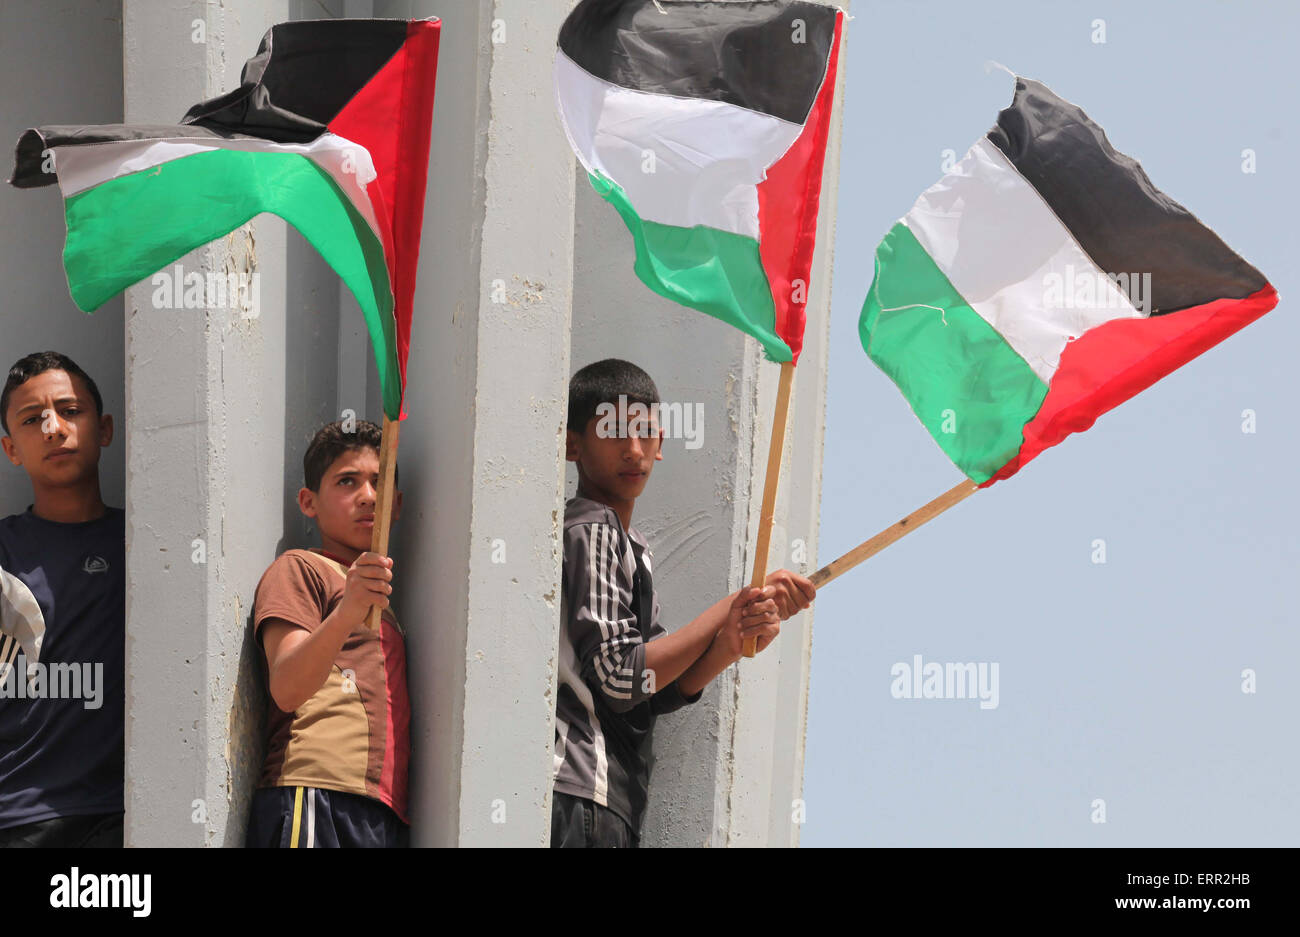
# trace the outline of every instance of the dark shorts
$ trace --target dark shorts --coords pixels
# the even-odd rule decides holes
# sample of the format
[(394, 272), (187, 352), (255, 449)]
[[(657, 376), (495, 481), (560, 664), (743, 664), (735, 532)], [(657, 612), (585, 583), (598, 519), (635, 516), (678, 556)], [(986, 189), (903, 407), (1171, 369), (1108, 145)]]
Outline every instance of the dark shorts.
[(122, 848), (124, 840), (123, 813), (60, 817), (0, 830), (0, 848)]
[(326, 789), (293, 786), (257, 789), (253, 797), (245, 845), (250, 848), (404, 848), (409, 846), (409, 829), (388, 806), (372, 798)]
[(637, 848), (639, 838), (618, 814), (590, 800), (553, 791), (551, 848)]

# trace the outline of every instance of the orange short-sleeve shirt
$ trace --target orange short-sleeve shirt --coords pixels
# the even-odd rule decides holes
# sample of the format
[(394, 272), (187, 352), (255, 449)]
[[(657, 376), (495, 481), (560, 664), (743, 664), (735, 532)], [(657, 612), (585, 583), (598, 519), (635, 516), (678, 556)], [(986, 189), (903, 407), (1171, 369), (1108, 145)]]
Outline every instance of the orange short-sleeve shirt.
[[(292, 714), (281, 711), (272, 700), (268, 707), (266, 756), (259, 787), (305, 786), (365, 795), (387, 804), (406, 823), (407, 813), (410, 714), (403, 633), (390, 609), (384, 609), (379, 630), (371, 631), (362, 622), (349, 636), (337, 656), (324, 685)], [(260, 648), (262, 624), (277, 618), (310, 631), (316, 630), (342, 599), (348, 567), (321, 552), (293, 548), (278, 557), (261, 578), (255, 595), (254, 627)]]

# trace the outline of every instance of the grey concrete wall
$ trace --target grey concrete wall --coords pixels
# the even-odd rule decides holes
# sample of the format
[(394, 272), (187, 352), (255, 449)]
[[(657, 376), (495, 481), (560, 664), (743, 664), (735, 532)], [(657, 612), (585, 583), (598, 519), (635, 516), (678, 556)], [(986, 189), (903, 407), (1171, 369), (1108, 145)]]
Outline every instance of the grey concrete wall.
[[(324, 277), (323, 266), (304, 259), (305, 273), (289, 288), (287, 227), (277, 219), (265, 216), (181, 260), (184, 271), (233, 270), (261, 275), (260, 304), (253, 317), (228, 309), (183, 310), (155, 308), (149, 284), (127, 290), (128, 545), (127, 840), (130, 845), (233, 845), (241, 843), (248, 799), (260, 762), (264, 697), (248, 626), (255, 583), (279, 549), (302, 542), (303, 524), (285, 507), (285, 483), (300, 484), (297, 467), (306, 435), (329, 415), (335, 398), (338, 297), (325, 285), (323, 304), (310, 276)], [(160, 5), (127, 0), (124, 9), (124, 80), (127, 122), (167, 122), (177, 120), (191, 104), (237, 84), (240, 68), (270, 23), (289, 18), (288, 3), (251, 2)], [(204, 41), (195, 42), (195, 20), (203, 22)], [(301, 260), (308, 249), (299, 241), (292, 250)]]
[[(682, 626), (722, 596), (738, 588), (746, 571), (744, 544), (752, 474), (750, 441), (756, 348), (736, 329), (652, 293), (633, 274), (634, 249), (620, 216), (595, 193), (580, 169), (577, 174), (577, 211), (571, 371), (608, 356), (626, 359), (644, 368), (655, 381), (664, 401), (703, 407), (702, 446), (692, 450), (680, 439), (665, 440), (663, 461), (657, 464), (633, 514), (633, 524), (645, 534), (655, 555), (655, 584), (660, 596), (662, 622), (670, 631)], [(729, 670), (708, 686), (700, 703), (657, 721), (650, 798), (643, 833), (646, 845), (703, 845), (715, 841), (715, 792), (730, 734), (730, 701), (735, 691), (735, 673)], [(576, 489), (576, 471), (570, 466), (566, 491), (571, 497)]]
[[(125, 452), (122, 299), (114, 298), (91, 317), (77, 309), (70, 298), (61, 260), (65, 233), (61, 194), (55, 185), (37, 190), (22, 190), (0, 185), (0, 224), (4, 247), (0, 254), (0, 277), (5, 285), (5, 297), (0, 306), (0, 385), (13, 362), (32, 351), (57, 350), (69, 355), (95, 380), (104, 399), (104, 409), (117, 420), (117, 437), (100, 459), (102, 493), (107, 504), (121, 508), (125, 502)], [(123, 120), (121, 0), (64, 0), (12, 0), (0, 6), (0, 32), (4, 45), (0, 61), (0, 141), (4, 141), (5, 179), (12, 168), (11, 147), (26, 128), (43, 124), (109, 123)], [(33, 500), (25, 471), (0, 458), (0, 517), (24, 510)]]
[[(571, 371), (601, 357), (624, 357), (652, 374), (664, 400), (703, 405), (703, 446), (689, 451), (682, 440), (666, 441), (664, 461), (657, 465), (632, 521), (651, 542), (665, 627), (681, 627), (718, 598), (749, 583), (779, 367), (763, 360), (756, 342), (731, 327), (651, 293), (633, 274), (634, 249), (621, 219), (578, 172)], [(790, 823), (792, 801), (801, 795), (803, 738), (812, 619), (810, 611), (785, 622), (777, 644), (717, 677), (698, 704), (661, 719), (656, 726), (650, 799), (643, 830), (644, 844), (653, 846), (794, 845), (798, 829)], [(806, 573), (815, 567), (826, 378), (825, 366), (830, 302), (830, 261), (838, 171), (839, 118), (836, 112), (824, 175), (818, 244), (807, 310), (806, 348), (796, 371), (769, 568), (789, 567)], [(795, 562), (790, 546), (795, 538), (803, 540), (804, 563)], [(576, 488), (576, 473), (569, 469), (567, 494)]]
[[(733, 803), (737, 805), (727, 843), (739, 846), (797, 846), (800, 828), (796, 801), (801, 800), (814, 608), (785, 623), (777, 653), (744, 674), (748, 684), (742, 686), (734, 743)], [(845, 78), (851, 59), (852, 22), (844, 28), (837, 72), (836, 104), (829, 130), (817, 238), (810, 283), (804, 348), (796, 374), (782, 468), (783, 485), (779, 497), (769, 568), (785, 567), (807, 574), (820, 567), (818, 550), (831, 291)], [(771, 413), (775, 391), (774, 382), (766, 389), (758, 412)], [(766, 459), (767, 435), (762, 434), (761, 457)], [(758, 524), (755, 502), (750, 525)], [(851, 13), (850, 0), (837, 4)]]
[(421, 844), (456, 845), (459, 837), (460, 772), (465, 674), (465, 621), (467, 616), (477, 355), (479, 236), (483, 223), (483, 154), (474, 141), (486, 106), (487, 60), (479, 58), (488, 25), (477, 4), (422, 5), (418, 14), (443, 16), (430, 162), (431, 172), (408, 364), (407, 411), (412, 415), (403, 423), (399, 461), (403, 471), (404, 517), (393, 531), (396, 606), (406, 624), (412, 713), (411, 793), (414, 840)]
[[(734, 329), (655, 297), (631, 275), (631, 245), (619, 220), (576, 173), (554, 112), (550, 77), (554, 37), (570, 1), (377, 0), (373, 15), (444, 18), (426, 216), (399, 464), (407, 504), (394, 533), (395, 607), (406, 626), (413, 713), (412, 813), (414, 841), (425, 845), (542, 845), (548, 838), (564, 472), (562, 458), (566, 385), (573, 366), (614, 354), (644, 363), (668, 399), (705, 405), (704, 447), (694, 451), (672, 441), (635, 518), (654, 544), (666, 623), (678, 625), (747, 578), (756, 511), (753, 466), (763, 464), (776, 370)], [(314, 541), (292, 501), (306, 439), (345, 405), (378, 416), (372, 363), (356, 364), (355, 312), (333, 274), (295, 232), (266, 216), (182, 261), (187, 269), (255, 269), (263, 276), (259, 316), (153, 309), (147, 287), (127, 293), (128, 549), (128, 841), (133, 844), (238, 845), (261, 753), (262, 680), (247, 628), (256, 581), (277, 552)], [(793, 841), (778, 821), (800, 785), (808, 630), (791, 621), (778, 647), (715, 681), (700, 706), (661, 722), (646, 843), (687, 845)], [(162, 11), (144, 0), (125, 0), (126, 120), (173, 121), (193, 102), (231, 87), (267, 25), (287, 17), (370, 14), (367, 0), (189, 3)], [(822, 246), (810, 301), (809, 349), (796, 384), (795, 415), (774, 563), (800, 534), (814, 563), (824, 377), (814, 346), (824, 343), (834, 162), (824, 192)], [(195, 18), (207, 24), (206, 44), (189, 42)], [(206, 563), (191, 562), (194, 539), (204, 540)]]
[(415, 521), (398, 532), (399, 562), (420, 577), (403, 585), (399, 609), (413, 627), (410, 641), (415, 757), (412, 779), (415, 842), (442, 845), (542, 845), (549, 834), (549, 802), (558, 611), (561, 468), (572, 263), (572, 155), (552, 115), (550, 81), (553, 41), (568, 5), (507, 0), (478, 4), (448, 1), (393, 5), (393, 14), (444, 17), (429, 192), (410, 370), (410, 413), (402, 432), (403, 465), (414, 464), (407, 509)]
[[(413, 826), (417, 844), (542, 844), (548, 831), (561, 498), (561, 450), (572, 244), (572, 157), (549, 113), (550, 45), (567, 5), (380, 2), (373, 15), (444, 18), (426, 218), (426, 227), (401, 452), (406, 510), (395, 531), (396, 611), (408, 625), (413, 716)], [(148, 288), (128, 290), (128, 416), (131, 426), (128, 557), (128, 840), (134, 844), (239, 844), (261, 754), (262, 680), (247, 628), (256, 581), (277, 552), (315, 540), (293, 503), (303, 448), (312, 431), (346, 405), (377, 418), (378, 397), (368, 344), (358, 343), (354, 304), (310, 246), (276, 219), (262, 216), (233, 236), (184, 258), (184, 269), (257, 269), (262, 275), (260, 316), (251, 320), (225, 313), (152, 309)], [(127, 1), (125, 70), (128, 121), (172, 121), (195, 101), (231, 87), (265, 27), (287, 17), (372, 14), (367, 2), (180, 5), (161, 16), (153, 4)], [(191, 542), (204, 539), (206, 563), (190, 563)], [(190, 43), (195, 18), (207, 24), (207, 43)]]

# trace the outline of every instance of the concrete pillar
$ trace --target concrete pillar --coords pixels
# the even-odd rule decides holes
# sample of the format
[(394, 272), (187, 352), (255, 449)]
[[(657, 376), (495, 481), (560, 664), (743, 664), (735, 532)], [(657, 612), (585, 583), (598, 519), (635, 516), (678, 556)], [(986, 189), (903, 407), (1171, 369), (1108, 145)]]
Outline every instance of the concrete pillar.
[[(407, 511), (395, 531), (396, 609), (409, 630), (413, 725), (413, 828), (417, 844), (543, 844), (549, 832), (550, 757), (558, 616), (561, 461), (572, 257), (572, 160), (549, 101), (551, 44), (567, 5), (379, 2), (372, 15), (444, 19), (422, 263), (401, 451)], [(312, 431), (346, 405), (376, 419), (378, 399), (368, 348), (358, 373), (351, 304), (314, 250), (278, 220), (263, 215), (243, 230), (182, 260), (183, 271), (256, 270), (262, 275), (259, 315), (254, 319), (222, 310), (156, 309), (148, 284), (127, 292), (128, 556), (128, 841), (137, 845), (239, 845), (262, 754), (263, 680), (248, 628), (255, 584), (275, 554), (314, 540), (293, 504), (303, 451)], [(127, 0), (125, 37), (127, 121), (173, 122), (194, 102), (235, 86), (240, 67), (271, 23), (322, 13), (301, 3), (189, 3), (161, 15), (151, 4)], [(370, 16), (372, 5), (349, 0), (324, 9), (327, 15)]]
[[(779, 367), (763, 360), (756, 342), (731, 327), (651, 293), (633, 274), (634, 249), (622, 221), (578, 173), (572, 369), (603, 357), (622, 357), (643, 366), (655, 380), (664, 400), (702, 406), (704, 425), (701, 448), (688, 450), (683, 440), (670, 440), (632, 519), (651, 543), (665, 627), (679, 628), (719, 597), (749, 583)], [(713, 681), (698, 704), (661, 719), (656, 727), (650, 796), (642, 842), (649, 846), (796, 845), (799, 830), (791, 821), (793, 801), (801, 796), (804, 730), (810, 657), (811, 615), (809, 611), (786, 622), (777, 643), (754, 660), (743, 661)], [(818, 242), (807, 309), (806, 345), (795, 378), (769, 569), (787, 567), (807, 573), (816, 567), (830, 298), (830, 262), (837, 190), (840, 104), (837, 100), (824, 174)], [(842, 90), (845, 54), (841, 52), (839, 79)], [(568, 493), (574, 490), (577, 475), (570, 471)]]
[(573, 246), (573, 158), (555, 117), (550, 88), (554, 40), (569, 4), (562, 2), (426, 0), (376, 4), (376, 15), (441, 16), (443, 27), (426, 218), (409, 373), (409, 418), (403, 426), (401, 452), (407, 518), (396, 530), (401, 616), (409, 625), (415, 761), (412, 770), (414, 842), (427, 845), (543, 845), (548, 839), (559, 600), (563, 428), (566, 404)]
[[(797, 846), (801, 826), (804, 752), (814, 607), (784, 624), (777, 653), (741, 672), (733, 746), (733, 764), (727, 798), (732, 806), (725, 843), (737, 846)], [(789, 567), (806, 575), (823, 565), (817, 552), (821, 505), (821, 480), (825, 417), (833, 252), (837, 209), (845, 78), (851, 60), (852, 23), (846, 23), (838, 62), (836, 100), (828, 136), (815, 251), (808, 299), (805, 344), (795, 378), (769, 568)], [(758, 413), (767, 416), (774, 406), (776, 370), (765, 366)], [(756, 490), (750, 506), (750, 530), (756, 531), (761, 490)], [(760, 466), (767, 453), (768, 435), (764, 431), (754, 459)], [(850, 0), (834, 4), (851, 13)]]
[[(123, 334), (121, 298), (112, 299), (92, 317), (80, 311), (71, 300), (61, 262), (65, 233), (61, 193), (56, 186), (24, 191), (5, 185), (0, 186), (0, 279), (5, 283), (6, 297), (0, 312), (0, 376), (20, 357), (35, 351), (56, 350), (69, 355), (95, 380), (103, 397), (104, 411), (116, 417), (118, 433), (111, 447), (101, 455), (100, 474), (103, 498), (110, 506), (123, 507), (125, 498)], [(122, 122), (122, 49), (120, 0), (97, 0), (78, 6), (75, 16), (65, 5), (25, 0), (0, 4), (0, 34), (8, 38), (0, 62), (0, 125), (13, 137), (3, 142), (11, 146), (22, 129), (42, 124), (113, 123)], [(23, 512), (32, 502), (32, 488), (25, 472), (0, 457), (0, 517)]]
[[(578, 183), (571, 371), (598, 359), (617, 356), (643, 367), (655, 381), (663, 400), (703, 414), (699, 448), (689, 449), (685, 439), (668, 439), (631, 521), (646, 536), (654, 555), (655, 584), (661, 600), (661, 622), (672, 632), (724, 595), (739, 587), (748, 567), (745, 549), (751, 488), (758, 347), (732, 327), (656, 295), (635, 278), (633, 242), (618, 214), (594, 192), (580, 169)], [(726, 803), (718, 803), (720, 772), (727, 765), (737, 680), (734, 668), (710, 684), (699, 702), (656, 723), (650, 796), (643, 828), (644, 845), (700, 846), (720, 842), (717, 826), (725, 818)], [(569, 469), (568, 495), (576, 491), (576, 470)]]
[[(555, 37), (569, 0), (468, 2), (457, 0), (348, 0), (324, 7), (326, 15), (440, 16), (443, 26), (424, 238), (399, 459), (407, 504), (394, 534), (396, 609), (407, 628), (413, 715), (412, 811), (414, 842), (423, 845), (543, 845), (548, 839), (564, 479), (562, 456), (567, 382), (574, 365), (613, 353), (645, 364), (669, 400), (702, 404), (705, 417), (702, 449), (672, 443), (635, 520), (651, 539), (667, 624), (679, 624), (745, 580), (749, 568), (767, 436), (776, 371), (738, 331), (650, 294), (631, 274), (631, 243), (616, 215), (579, 179), (554, 111), (550, 77)], [(296, 233), (266, 216), (182, 261), (183, 270), (254, 270), (262, 275), (258, 314), (155, 308), (148, 283), (127, 292), (128, 612), (127, 836), (132, 845), (239, 845), (261, 756), (262, 676), (248, 628), (255, 583), (277, 553), (313, 540), (292, 502), (310, 432), (362, 394), (348, 305), (333, 274)], [(661, 722), (646, 844), (793, 843), (788, 804), (800, 788), (808, 657), (808, 627), (792, 620), (778, 647), (715, 682), (700, 705)], [(323, 13), (301, 1), (188, 3), (163, 12), (144, 0), (125, 0), (126, 121), (173, 122), (190, 104), (236, 85), (240, 68), (269, 24)], [(774, 562), (786, 564), (790, 539), (802, 536), (814, 567), (835, 157), (831, 153), (823, 196), (822, 234), (809, 306), (808, 347), (797, 383)], [(379, 416), (372, 373), (357, 415)]]
[[(127, 607), (126, 844), (181, 846), (239, 844), (242, 839), (252, 781), (260, 765), (263, 699), (248, 627), (256, 580), (286, 539), (296, 539), (301, 525), (284, 510), (283, 492), (295, 455), (301, 459), (301, 427), (322, 415), (308, 413), (318, 398), (333, 403), (333, 376), (308, 371), (286, 381), (286, 363), (309, 355), (310, 326), (287, 343), (286, 232), (282, 221), (264, 217), (179, 261), (182, 272), (235, 271), (260, 274), (260, 302), (253, 310), (179, 309), (155, 303), (155, 286), (148, 281), (126, 291)], [(124, 0), (125, 121), (140, 123), (174, 123), (192, 104), (238, 84), (240, 68), (270, 24), (288, 18), (287, 2), (181, 3), (162, 7), (147, 0)], [(295, 286), (294, 298), (300, 312), (312, 304)], [(334, 321), (323, 333), (336, 342)], [(331, 381), (329, 388), (312, 385), (313, 378)]]

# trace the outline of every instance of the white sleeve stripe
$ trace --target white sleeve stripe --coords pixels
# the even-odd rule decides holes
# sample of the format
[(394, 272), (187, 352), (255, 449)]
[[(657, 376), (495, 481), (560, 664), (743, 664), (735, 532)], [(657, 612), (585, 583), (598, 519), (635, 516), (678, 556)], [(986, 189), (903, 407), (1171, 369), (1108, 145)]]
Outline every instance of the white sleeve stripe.
[[(600, 654), (600, 659), (604, 661), (608, 670), (611, 675), (624, 676), (624, 679), (630, 680), (632, 672), (631, 664), (627, 661), (628, 654), (621, 652), (615, 647), (603, 648)], [(619, 639), (618, 644), (630, 644), (630, 641)]]
[[(594, 524), (589, 533), (588, 543), (589, 557), (589, 581), (590, 591), (588, 607), (593, 610), (598, 621), (602, 618), (597, 590), (597, 585), (600, 579), (599, 570), (598, 529)], [(604, 637), (604, 625), (601, 623), (602, 635), (602, 641)]]
[(605, 602), (603, 619), (606, 625), (606, 640), (613, 638), (617, 634), (618, 628), (616, 621), (619, 595), (618, 588), (610, 561), (610, 555), (612, 551), (613, 531), (607, 525), (602, 531), (602, 577), (605, 593)]
[(635, 643), (631, 618), (619, 618), (623, 591), (611, 564), (619, 561), (616, 551), (617, 533), (610, 524), (594, 523), (589, 526), (588, 540), (589, 608), (600, 630), (601, 642), (593, 661), (597, 677), (607, 695), (619, 699), (631, 699), (636, 677), (627, 652)]
[(616, 687), (621, 686), (632, 687), (631, 668), (614, 664), (604, 653), (595, 658), (595, 667), (597, 671), (597, 675), (603, 685)]

